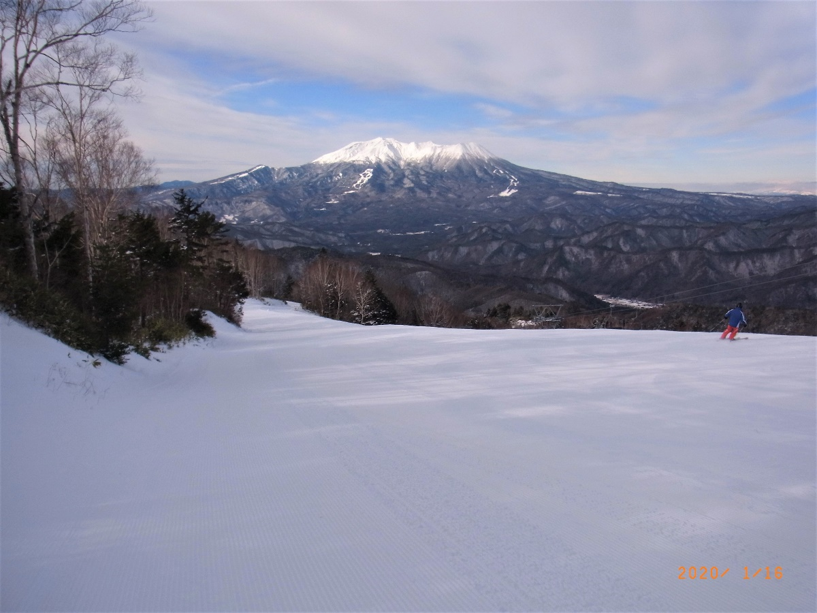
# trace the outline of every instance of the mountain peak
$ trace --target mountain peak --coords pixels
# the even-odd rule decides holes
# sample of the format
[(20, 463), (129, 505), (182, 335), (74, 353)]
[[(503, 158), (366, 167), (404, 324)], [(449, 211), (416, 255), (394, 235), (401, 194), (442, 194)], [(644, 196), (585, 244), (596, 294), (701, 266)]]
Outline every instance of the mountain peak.
[(432, 142), (414, 143), (405, 143), (389, 138), (377, 138), (369, 141), (354, 142), (340, 149), (317, 158), (313, 163), (322, 164), (330, 164), (342, 162), (361, 162), (382, 163), (386, 162), (397, 163), (401, 165), (408, 163), (429, 162), (436, 164), (444, 164), (467, 159), (489, 160), (497, 158), (483, 147), (474, 143), (469, 143), (450, 145), (439, 145)]

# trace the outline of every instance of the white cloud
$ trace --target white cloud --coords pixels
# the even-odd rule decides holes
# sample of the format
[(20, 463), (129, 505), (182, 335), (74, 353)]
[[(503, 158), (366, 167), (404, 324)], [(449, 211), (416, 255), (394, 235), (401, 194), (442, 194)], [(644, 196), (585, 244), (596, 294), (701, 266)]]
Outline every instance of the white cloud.
[(773, 95), (814, 80), (814, 7), (812, 3), (618, 2), (427, 3), (287, 2), (165, 2), (156, 4), (156, 34), (192, 50), (206, 50), (247, 61), (288, 67), (317, 75), (339, 77), (372, 85), (412, 84), (437, 90), (471, 94), (524, 103), (552, 100), (565, 102), (590, 96), (633, 96), (670, 101), (702, 95), (717, 95), (737, 83), (762, 79), (774, 87)]
[[(782, 160), (771, 164), (755, 141), (765, 140), (766, 150), (794, 154), (788, 177), (775, 176), (773, 180), (813, 180), (814, 154), (802, 155), (809, 136), (814, 139), (814, 123), (765, 110), (777, 100), (815, 88), (815, 5), (811, 2), (446, 2), (153, 2), (157, 20), (144, 32), (128, 39), (144, 62), (147, 79), (143, 104), (125, 109), (133, 138), (160, 163), (166, 178), (204, 179), (259, 164), (297, 165), (353, 141), (379, 136), (442, 142), (476, 141), (516, 163), (603, 179), (630, 180), (683, 173), (679, 180), (694, 181), (693, 173), (714, 174), (725, 157), (710, 150), (713, 138), (731, 142), (746, 167), (722, 166), (730, 181), (748, 180), (755, 168), (784, 173)], [(493, 122), (466, 130), (433, 130), (400, 117), (375, 121), (333, 112), (329, 99), (323, 117), (300, 115), (275, 116), (273, 108), (239, 111), (226, 107), (223, 94), (292, 78), (332, 79), (375, 88), (409, 87), (476, 97), (475, 105)], [(207, 58), (207, 69), (190, 64), (196, 58)], [(694, 164), (694, 152), (704, 156)]]

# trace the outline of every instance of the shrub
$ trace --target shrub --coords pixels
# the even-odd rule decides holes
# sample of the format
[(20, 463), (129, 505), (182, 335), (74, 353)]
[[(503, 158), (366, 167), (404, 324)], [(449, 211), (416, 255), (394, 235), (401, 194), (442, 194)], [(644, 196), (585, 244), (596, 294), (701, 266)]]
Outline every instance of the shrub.
[(98, 352), (101, 348), (95, 333), (93, 323), (88, 317), (77, 309), (68, 299), (57, 292), (47, 290), (31, 278), (16, 275), (7, 270), (0, 272), (0, 306), (11, 315), (74, 348), (91, 353)]
[(199, 337), (215, 337), (215, 331), (211, 324), (210, 324), (204, 319), (205, 315), (204, 311), (200, 309), (195, 309), (188, 312), (185, 317), (185, 323), (190, 331), (195, 335)]

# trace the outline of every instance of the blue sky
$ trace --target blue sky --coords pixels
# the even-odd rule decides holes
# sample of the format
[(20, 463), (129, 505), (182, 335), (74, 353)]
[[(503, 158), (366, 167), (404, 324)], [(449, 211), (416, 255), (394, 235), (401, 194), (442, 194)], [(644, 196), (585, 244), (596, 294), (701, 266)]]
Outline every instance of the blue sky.
[(276, 166), (300, 165), (352, 142), (383, 136), (405, 141), (476, 142), (515, 164), (599, 180), (672, 186), (809, 185), (816, 181), (817, 13), (814, 2), (646, 2), (580, 1), (540, 2), (389, 2), (241, 2), (151, 1), (155, 17), (140, 33), (117, 40), (138, 55), (144, 70), (142, 102), (121, 107), (132, 137), (157, 164), (162, 179), (206, 180), (261, 164)]

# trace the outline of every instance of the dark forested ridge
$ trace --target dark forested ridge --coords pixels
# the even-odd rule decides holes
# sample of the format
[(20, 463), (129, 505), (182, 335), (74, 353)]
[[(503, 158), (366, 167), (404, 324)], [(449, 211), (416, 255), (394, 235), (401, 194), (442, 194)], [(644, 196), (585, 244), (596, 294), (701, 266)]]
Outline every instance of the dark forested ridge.
[[(644, 300), (679, 297), (701, 304), (720, 304), (742, 299), (757, 305), (812, 309), (817, 302), (817, 197), (806, 195), (759, 195), (686, 192), (603, 183), (519, 167), (501, 159), (464, 159), (441, 166), (433, 163), (343, 162), (274, 169), (264, 166), (188, 188), (197, 198), (207, 198), (206, 207), (227, 224), (230, 235), (258, 248), (324, 247), (345, 253), (376, 253), (402, 256), (460, 272), (540, 283), (556, 280), (584, 294), (607, 294)], [(167, 204), (168, 191), (157, 191), (147, 201), (157, 209)], [(698, 291), (717, 284), (717, 292)]]

